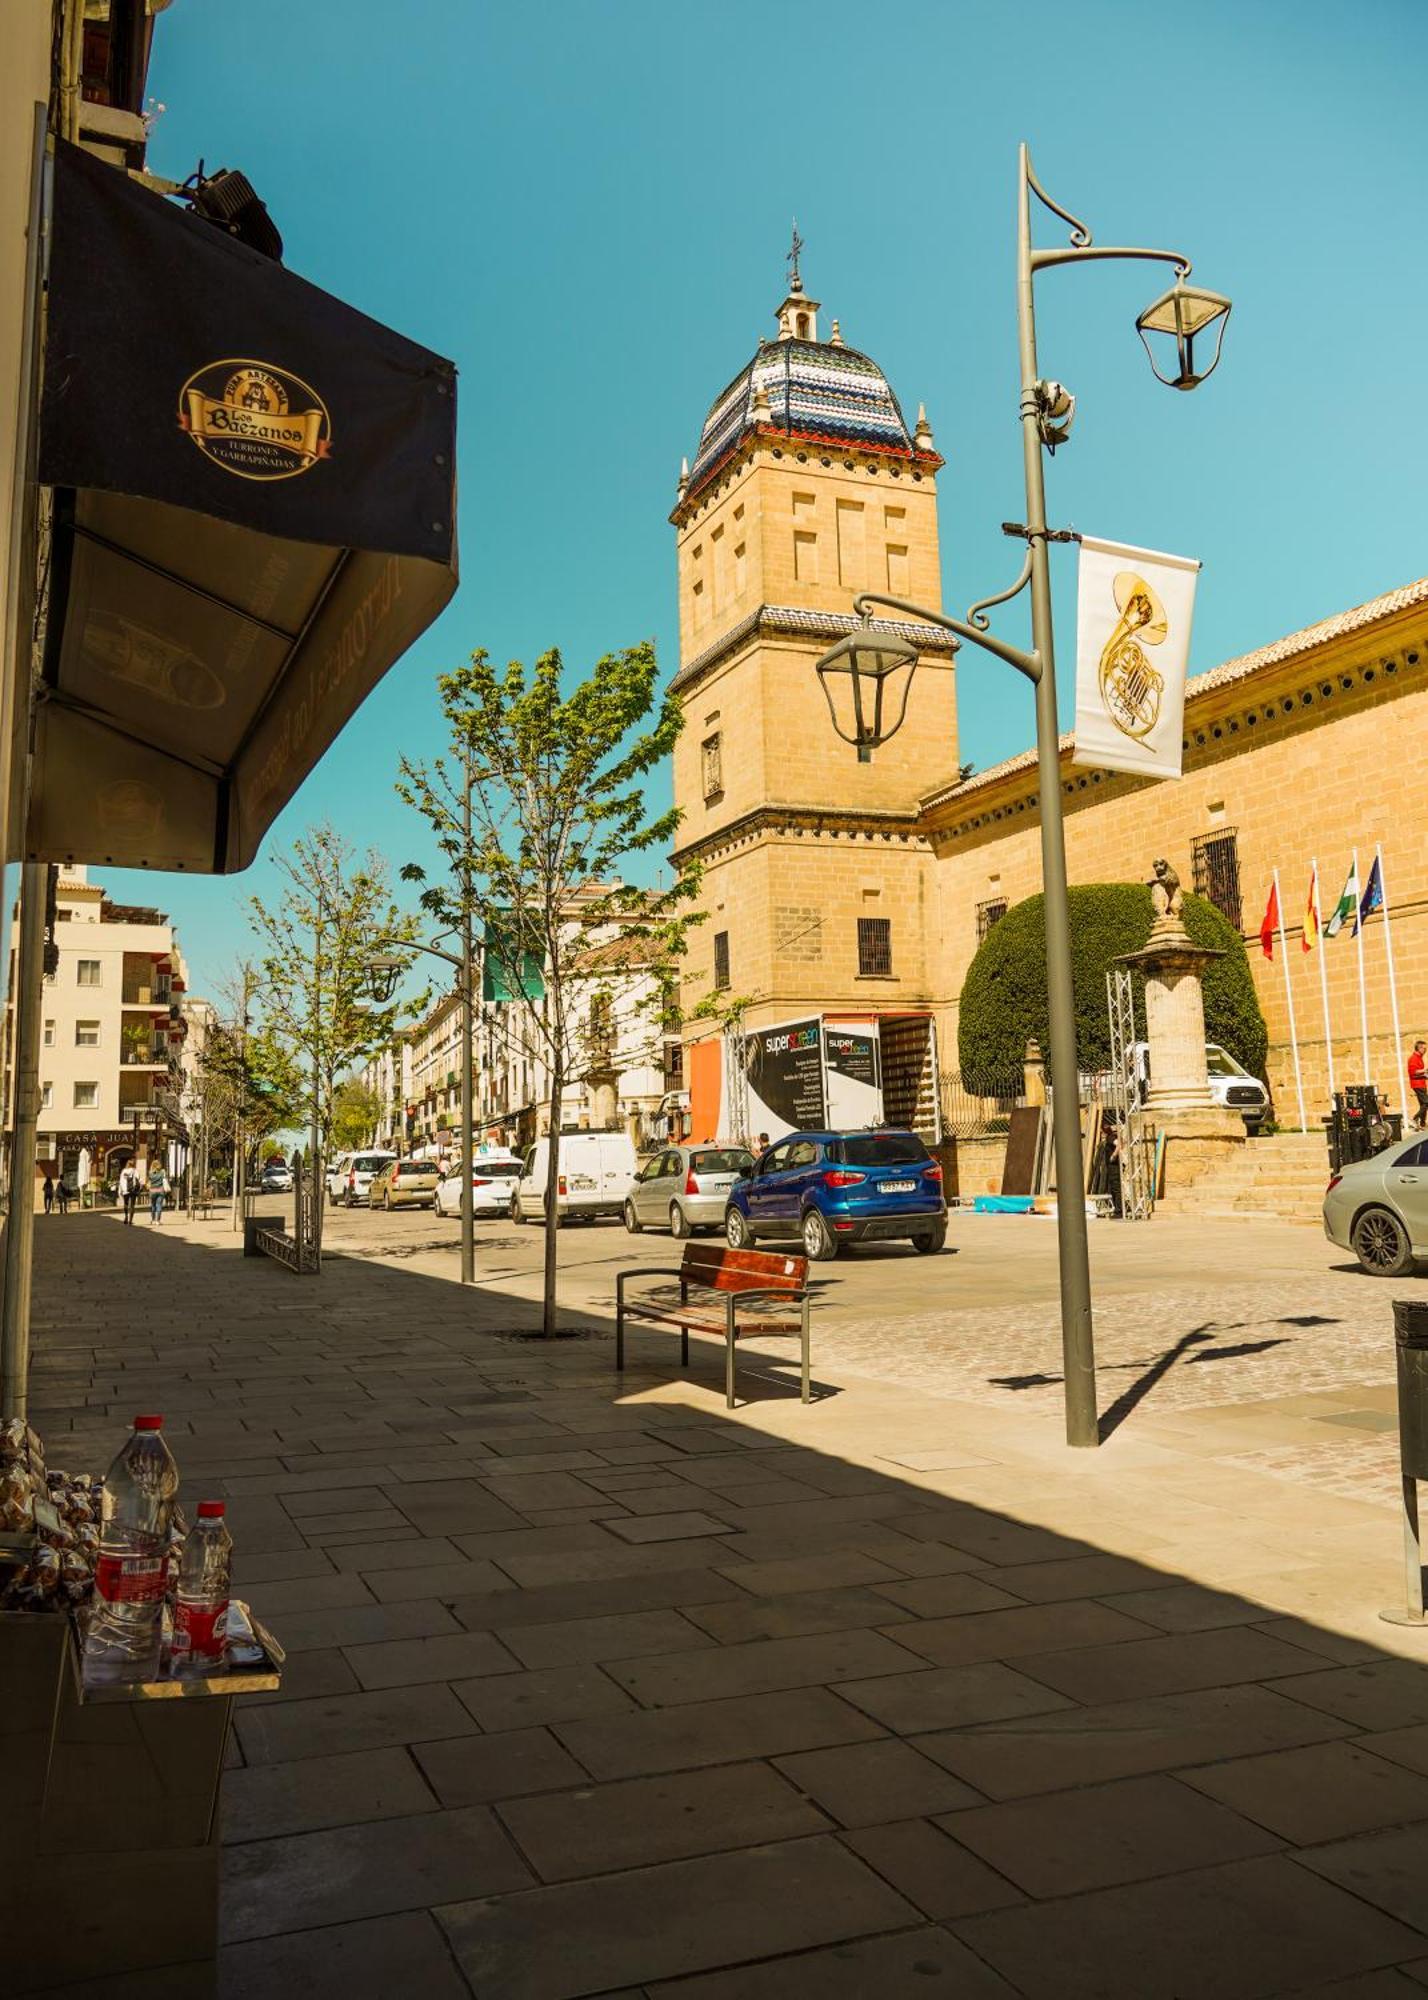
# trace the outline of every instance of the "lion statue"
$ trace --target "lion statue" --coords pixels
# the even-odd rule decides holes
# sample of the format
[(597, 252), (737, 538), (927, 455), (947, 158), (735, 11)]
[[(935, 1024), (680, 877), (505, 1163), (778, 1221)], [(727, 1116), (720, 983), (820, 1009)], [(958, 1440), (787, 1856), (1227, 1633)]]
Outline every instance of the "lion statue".
[(1153, 876), (1150, 882), (1153, 906), (1157, 918), (1179, 918), (1183, 910), (1183, 893), (1179, 875), (1167, 859), (1156, 859), (1153, 864)]

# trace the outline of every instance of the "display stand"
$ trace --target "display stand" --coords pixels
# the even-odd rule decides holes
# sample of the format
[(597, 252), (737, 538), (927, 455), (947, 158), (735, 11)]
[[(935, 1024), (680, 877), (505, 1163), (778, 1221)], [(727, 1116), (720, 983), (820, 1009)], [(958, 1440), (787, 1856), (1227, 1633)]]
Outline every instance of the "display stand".
[[(20, 1885), (9, 1940), (18, 1944), (20, 1976), (7, 1992), (40, 1994), (70, 1985), (150, 1971), (161, 1975), (165, 2000), (206, 2000), (214, 1991), (218, 1939), (219, 1793), (234, 1695), (279, 1688), (281, 1659), (275, 1648), (259, 1665), (204, 1676), (120, 1686), (86, 1686), (82, 1678), (80, 1642), (68, 1619), (54, 1613), (31, 1616), (26, 1623), (47, 1629), (48, 1648), (35, 1648), (29, 1729), (19, 1740), (28, 1757), (30, 1811), (5, 1816), (21, 1826), (25, 1849), (5, 1878)], [(34, 1730), (45, 1700), (42, 1669), (60, 1661), (47, 1748), (43, 1755)], [(44, 1763), (38, 1791), (34, 1773)]]

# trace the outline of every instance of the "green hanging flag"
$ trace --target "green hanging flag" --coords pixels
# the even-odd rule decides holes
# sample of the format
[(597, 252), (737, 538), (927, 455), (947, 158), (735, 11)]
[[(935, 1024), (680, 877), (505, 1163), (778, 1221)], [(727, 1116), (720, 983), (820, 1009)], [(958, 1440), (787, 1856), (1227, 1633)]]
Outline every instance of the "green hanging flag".
[(1324, 924), (1323, 934), (1326, 939), (1335, 937), (1347, 921), (1356, 917), (1359, 895), (1356, 860), (1352, 865), (1342, 893), (1333, 911)]

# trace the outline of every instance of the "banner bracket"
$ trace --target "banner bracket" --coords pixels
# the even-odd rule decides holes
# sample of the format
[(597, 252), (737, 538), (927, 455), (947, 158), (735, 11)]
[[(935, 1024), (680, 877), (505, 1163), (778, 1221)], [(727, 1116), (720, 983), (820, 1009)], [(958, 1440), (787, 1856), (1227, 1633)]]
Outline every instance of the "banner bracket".
[(1024, 539), (1029, 543), (1040, 536), (1048, 542), (1063, 543), (1081, 543), (1082, 534), (1074, 529), (1056, 530), (1034, 530), (1023, 524), (1014, 522), (1002, 522), (1000, 532), (1010, 537)]

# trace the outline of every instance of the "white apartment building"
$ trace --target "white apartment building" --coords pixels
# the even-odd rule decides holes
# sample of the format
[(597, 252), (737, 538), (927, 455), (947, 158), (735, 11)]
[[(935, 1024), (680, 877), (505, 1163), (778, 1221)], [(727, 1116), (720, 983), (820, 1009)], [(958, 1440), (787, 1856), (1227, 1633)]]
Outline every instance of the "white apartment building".
[[(191, 1021), (203, 1023), (207, 1002), (187, 1002), (185, 970), (174, 929), (165, 914), (155, 908), (114, 904), (81, 864), (63, 870), (57, 885), (54, 937), (59, 953), (57, 970), (43, 981), (36, 1177), (58, 1173), (80, 1189), (114, 1177), (125, 1160), (162, 1146), (171, 1169), (178, 1164), (172, 1149), (181, 1145), (184, 1048)], [(12, 923), (5, 1045), (5, 1125), (13, 1117), (14, 967), (18, 937)]]

